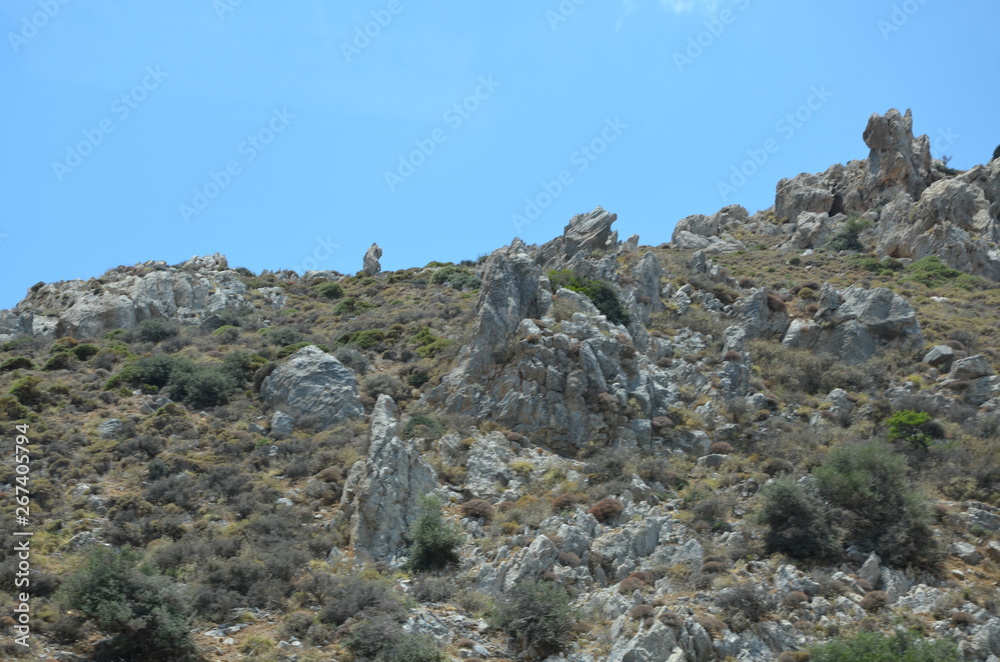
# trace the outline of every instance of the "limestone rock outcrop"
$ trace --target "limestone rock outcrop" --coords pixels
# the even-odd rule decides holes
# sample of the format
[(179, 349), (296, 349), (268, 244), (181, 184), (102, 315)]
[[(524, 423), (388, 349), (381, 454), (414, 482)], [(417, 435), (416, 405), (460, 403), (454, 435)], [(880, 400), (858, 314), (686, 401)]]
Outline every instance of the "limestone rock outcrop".
[(403, 442), (397, 434), (399, 422), (397, 407), (391, 397), (381, 393), (376, 403), (371, 418), (369, 450), (366, 458), (355, 463), (348, 476), (341, 499), (341, 508), (349, 518), (351, 546), (355, 554), (375, 561), (386, 560), (401, 553), (410, 524), (416, 519), (418, 512), (417, 500), (438, 488), (436, 472), (422, 457), (412, 442)]
[(916, 349), (922, 346), (923, 338), (913, 309), (907, 300), (885, 288), (867, 289), (855, 285), (838, 294), (828, 283), (820, 293), (821, 306), (812, 319), (794, 319), (781, 342), (788, 347), (828, 353), (849, 364), (861, 363), (874, 356), (878, 349), (892, 342), (898, 343), (905, 348)]
[(354, 371), (342, 364), (334, 357), (312, 344), (300, 349), (262, 381), (260, 393), (262, 401), (270, 406), (283, 411), (299, 423), (308, 416), (313, 427), (324, 428), (346, 418), (360, 416), (363, 412)]
[(363, 263), (362, 274), (366, 276), (373, 276), (381, 272), (381, 266), (379, 260), (384, 253), (377, 243), (373, 243), (371, 247), (367, 250), (363, 259)]
[(79, 338), (95, 337), (114, 329), (130, 329), (146, 319), (159, 318), (195, 325), (214, 313), (227, 308), (238, 310), (247, 308), (247, 289), (237, 273), (229, 269), (225, 256), (217, 255), (196, 257), (172, 268), (161, 261), (151, 261), (131, 267), (119, 267), (106, 273), (99, 279), (65, 281), (38, 285), (30, 290), (27, 297), (13, 310), (0, 311), (0, 341), (26, 335), (48, 337), (71, 336)]

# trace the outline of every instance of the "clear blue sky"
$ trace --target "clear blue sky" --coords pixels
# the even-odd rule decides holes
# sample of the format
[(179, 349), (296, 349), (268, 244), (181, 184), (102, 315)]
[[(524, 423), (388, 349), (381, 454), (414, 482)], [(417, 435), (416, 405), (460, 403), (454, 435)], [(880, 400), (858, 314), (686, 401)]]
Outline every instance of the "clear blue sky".
[[(933, 154), (962, 169), (987, 161), (1000, 140), (996, 37), (1000, 8), (995, 0), (848, 0), (835, 3), (673, 0), (552, 0), (526, 3), (467, 3), (402, 0), (264, 2), (260, 0), (173, 0), (154, 4), (104, 0), (6, 0), (0, 12), (4, 38), (0, 58), (4, 212), (0, 219), (0, 308), (12, 307), (35, 282), (95, 276), (114, 266), (159, 258), (173, 264), (196, 254), (225, 253), (233, 265), (252, 269), (319, 268), (354, 273), (372, 241), (384, 247), (383, 269), (399, 269), (438, 260), (472, 259), (519, 237), (536, 244), (560, 234), (568, 218), (600, 205), (619, 214), (619, 235), (639, 233), (644, 244), (667, 242), (677, 219), (737, 202), (754, 211), (771, 206), (777, 180), (868, 155), (861, 136), (870, 113), (912, 107), (916, 131), (936, 138)], [(779, 147), (723, 200), (717, 184), (770, 139)], [(529, 217), (526, 197), (542, 204)]]

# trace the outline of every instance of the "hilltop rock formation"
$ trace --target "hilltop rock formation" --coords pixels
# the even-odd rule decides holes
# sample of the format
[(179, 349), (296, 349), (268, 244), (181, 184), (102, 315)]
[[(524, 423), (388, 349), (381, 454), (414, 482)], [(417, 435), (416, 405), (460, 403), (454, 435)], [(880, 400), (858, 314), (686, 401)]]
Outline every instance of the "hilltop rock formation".
[(346, 418), (361, 416), (363, 412), (354, 372), (342, 364), (335, 358), (314, 345), (310, 345), (300, 349), (262, 381), (260, 393), (262, 401), (270, 406), (282, 410), (299, 424), (308, 416), (311, 427), (324, 428)]
[(172, 268), (162, 261), (151, 261), (131, 267), (121, 267), (108, 271), (100, 279), (78, 280), (36, 285), (14, 310), (0, 311), (0, 341), (26, 335), (45, 337), (73, 336), (79, 338), (95, 337), (114, 329), (130, 329), (146, 319), (163, 318), (187, 324), (197, 325), (207, 317), (224, 309), (242, 310), (247, 308), (247, 288), (235, 271), (229, 270), (225, 256), (216, 255), (194, 258)]
[(363, 267), (361, 273), (366, 276), (373, 276), (381, 272), (381, 266), (379, 260), (384, 253), (377, 243), (373, 243), (371, 247), (367, 250), (363, 260)]
[(410, 525), (418, 514), (417, 499), (434, 491), (438, 486), (435, 470), (422, 459), (419, 450), (410, 442), (403, 442), (397, 435), (399, 421), (397, 405), (388, 395), (380, 394), (372, 413), (368, 456), (353, 465), (346, 481), (340, 505), (350, 522), (351, 546), (357, 556), (362, 556), (377, 561), (390, 559), (401, 551)]

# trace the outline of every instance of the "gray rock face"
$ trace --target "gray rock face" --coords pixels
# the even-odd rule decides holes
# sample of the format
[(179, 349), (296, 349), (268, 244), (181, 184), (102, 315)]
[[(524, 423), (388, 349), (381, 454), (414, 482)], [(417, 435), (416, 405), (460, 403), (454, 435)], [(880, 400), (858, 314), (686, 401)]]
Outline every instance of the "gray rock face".
[(661, 662), (668, 659), (687, 659), (685, 658), (672, 658), (676, 651), (684, 652), (678, 645), (677, 632), (655, 619), (650, 627), (640, 626), (639, 631), (631, 638), (627, 640), (617, 639), (606, 662)]
[(749, 295), (740, 298), (734, 303), (731, 315), (735, 324), (742, 328), (745, 332), (747, 341), (758, 338), (773, 338), (782, 337), (788, 328), (790, 319), (783, 304), (779, 306), (775, 300), (769, 298), (767, 288), (758, 288)]
[(750, 217), (746, 209), (738, 205), (730, 205), (710, 216), (700, 214), (692, 215), (678, 221), (671, 238), (671, 245), (678, 249), (686, 249), (705, 250), (710, 253), (729, 252), (742, 249), (744, 245), (727, 233), (747, 223)]
[[(148, 262), (131, 267), (119, 267), (104, 274), (101, 279), (77, 280), (46, 284), (31, 290), (26, 298), (12, 311), (0, 311), (0, 340), (16, 337), (20, 335), (94, 337), (118, 328), (130, 329), (146, 319), (163, 318), (187, 324), (199, 324), (205, 317), (225, 308), (243, 309), (247, 307), (246, 288), (236, 272), (229, 270), (225, 257), (218, 255), (194, 258), (176, 267), (169, 267), (163, 262)], [(46, 311), (46, 316), (39, 315), (38, 311)]]
[(993, 375), (994, 371), (990, 365), (988, 359), (983, 355), (976, 355), (954, 362), (948, 374), (948, 378), (952, 379), (967, 380), (972, 380)]
[(362, 274), (366, 276), (373, 276), (381, 272), (381, 266), (379, 260), (383, 253), (382, 249), (374, 242), (371, 247), (367, 250), (363, 260)]
[(438, 486), (435, 470), (422, 459), (418, 450), (410, 443), (401, 441), (396, 434), (398, 426), (398, 410), (389, 395), (381, 394), (372, 413), (369, 450), (366, 458), (354, 464), (346, 481), (340, 505), (350, 519), (351, 546), (356, 554), (375, 560), (386, 560), (399, 553), (404, 543), (404, 537), (418, 513), (417, 499), (434, 491)]
[(950, 347), (946, 345), (936, 345), (929, 350), (922, 360), (924, 363), (943, 370), (948, 370), (953, 362), (954, 356), (954, 350)]
[(315, 346), (310, 345), (300, 349), (263, 381), (261, 388), (261, 400), (267, 404), (284, 411), (297, 421), (308, 415), (316, 427), (327, 427), (338, 421), (351, 417), (361, 416), (363, 412), (354, 372), (340, 363), (337, 359)]
[(895, 109), (891, 109), (883, 116), (872, 114), (863, 135), (865, 143), (871, 150), (868, 160), (874, 187), (883, 192), (903, 190), (916, 199), (931, 182), (931, 164), (929, 138), (925, 135), (915, 139), (913, 135), (913, 118), (909, 108), (903, 116)]
[(908, 348), (916, 348), (924, 343), (914, 311), (907, 300), (884, 288), (868, 290), (855, 285), (838, 294), (827, 283), (821, 293), (821, 307), (812, 320), (794, 319), (781, 343), (792, 348), (826, 352), (849, 364), (862, 363), (873, 356), (879, 348), (891, 342), (897, 342)]

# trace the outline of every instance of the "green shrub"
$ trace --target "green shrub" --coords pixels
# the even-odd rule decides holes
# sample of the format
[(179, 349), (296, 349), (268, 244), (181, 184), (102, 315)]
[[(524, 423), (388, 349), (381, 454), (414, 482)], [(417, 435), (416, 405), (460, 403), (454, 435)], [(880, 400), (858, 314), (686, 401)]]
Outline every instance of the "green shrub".
[(86, 361), (98, 353), (99, 353), (100, 349), (97, 345), (90, 343), (83, 343), (76, 346), (70, 351), (76, 358), (82, 361)]
[(423, 327), (412, 337), (417, 346), (417, 354), (424, 358), (432, 356), (453, 343), (454, 341), (450, 339), (441, 338), (436, 335), (427, 327)]
[(449, 281), (453, 288), (460, 290), (468, 289), (475, 290), (480, 286), (480, 279), (467, 269), (465, 268), (448, 265), (440, 268), (432, 275), (431, 282), (439, 285)]
[(853, 251), (862, 251), (864, 248), (859, 239), (859, 234), (873, 225), (869, 219), (853, 218), (848, 219), (843, 228), (836, 233), (827, 243), (827, 248), (832, 251), (840, 252), (848, 250)]
[(836, 539), (826, 520), (820, 502), (790, 478), (784, 476), (775, 479), (763, 492), (764, 504), (758, 516), (760, 521), (765, 527), (764, 543), (768, 553), (782, 553), (797, 559), (827, 559), (836, 557)]
[(0, 363), (0, 373), (3, 373), (21, 369), (30, 370), (38, 368), (28, 357), (18, 356), (6, 360)]
[(809, 650), (811, 662), (957, 662), (962, 659), (957, 648), (953, 642), (945, 640), (931, 640), (919, 639), (915, 634), (900, 631), (891, 637), (877, 632), (863, 632), (852, 638), (835, 640), (828, 643), (816, 646)]
[(950, 268), (934, 256), (927, 256), (907, 266), (905, 270), (906, 274), (902, 279), (903, 282), (916, 282), (932, 288), (939, 286), (964, 274), (960, 271)]
[(458, 528), (444, 521), (441, 502), (433, 495), (425, 495), (418, 500), (418, 515), (410, 530), (411, 545), (408, 567), (416, 571), (439, 570), (457, 562), (459, 558), (457, 548), (462, 544), (463, 536)]
[(92, 621), (102, 631), (113, 636), (109, 646), (115, 654), (133, 660), (182, 660), (191, 658), (194, 649), (189, 632), (190, 613), (187, 600), (182, 597), (177, 586), (142, 563), (142, 556), (129, 549), (118, 551), (98, 546), (88, 557), (83, 567), (64, 581), (57, 598), (66, 609), (76, 610)]
[(603, 281), (594, 279), (583, 279), (576, 273), (570, 270), (552, 270), (548, 275), (553, 288), (564, 288), (587, 295), (601, 313), (605, 315), (609, 321), (627, 326), (630, 322), (629, 314), (622, 304), (614, 288), (609, 284)]
[(315, 291), (320, 295), (328, 299), (341, 299), (344, 295), (344, 289), (340, 283), (331, 281), (329, 282), (321, 283), (315, 287)]
[(24, 406), (14, 397), (10, 395), (0, 396), (0, 417), (7, 421), (13, 421), (27, 418), (30, 414), (29, 410)]
[(364, 311), (375, 307), (373, 304), (350, 297), (342, 300), (333, 308), (333, 313), (339, 315), (354, 315)]
[(404, 428), (403, 433), (406, 438), (410, 438), (419, 437), (429, 439), (438, 439), (444, 434), (445, 430), (443, 426), (433, 417), (425, 414), (415, 414), (409, 420)]
[(932, 436), (927, 432), (929, 423), (933, 420), (931, 415), (925, 412), (919, 412), (911, 410), (902, 410), (893, 414), (887, 421), (889, 441), (905, 441), (917, 448), (926, 449), (933, 440)]
[(402, 610), (401, 603), (387, 582), (379, 578), (370, 578), (356, 574), (331, 575), (323, 574), (315, 578), (318, 583), (315, 591), (324, 604), (316, 616), (321, 622), (337, 626), (342, 624), (352, 617), (361, 617), (379, 614), (394, 616)]
[(380, 662), (444, 662), (448, 659), (437, 647), (432, 638), (425, 635), (418, 635), (405, 632), (399, 623), (382, 615), (361, 621), (352, 627), (344, 641), (344, 645), (357, 661)]
[(875, 441), (862, 444), (849, 444), (834, 449), (823, 463), (813, 469), (820, 495), (833, 505), (851, 514), (846, 523), (847, 542), (856, 544), (864, 549), (874, 549), (886, 563), (897, 565), (916, 563), (929, 564), (937, 561), (937, 552), (929, 525), (930, 517), (925, 501), (911, 486), (904, 460), (883, 443)]
[(66, 370), (70, 370), (74, 368), (74, 360), (71, 354), (64, 352), (59, 352), (49, 358), (42, 367), (42, 371)]
[(373, 349), (379, 346), (386, 338), (386, 334), (384, 330), (380, 329), (368, 329), (342, 334), (336, 341), (341, 344), (351, 344), (366, 350)]
[(223, 357), (221, 372), (233, 385), (241, 387), (247, 384), (258, 370), (267, 363), (266, 359), (248, 350), (237, 349), (229, 352)]
[(15, 381), (7, 392), (12, 396), (22, 405), (26, 407), (33, 408), (42, 404), (44, 400), (44, 396), (40, 388), (42, 381), (39, 377), (33, 376), (28, 376)]
[(272, 345), (281, 346), (289, 345), (300, 342), (302, 338), (302, 334), (297, 330), (285, 327), (271, 328), (267, 329), (266, 334), (267, 343)]
[(170, 397), (175, 400), (180, 401), (192, 408), (202, 408), (218, 406), (226, 403), (230, 394), (234, 389), (235, 385), (231, 378), (215, 365), (199, 364), (190, 370), (177, 370), (173, 371), (168, 385)]
[(135, 334), (140, 340), (148, 342), (159, 342), (179, 334), (179, 325), (162, 318), (150, 318), (139, 323), (135, 329)]
[(233, 325), (223, 325), (213, 330), (212, 335), (218, 337), (223, 343), (232, 343), (239, 339), (240, 332), (240, 328)]
[(563, 651), (572, 640), (574, 621), (569, 605), (569, 596), (563, 588), (550, 582), (522, 580), (510, 590), (488, 616), (492, 625), (506, 634), (517, 650), (523, 652), (533, 647), (537, 657), (544, 657)]

